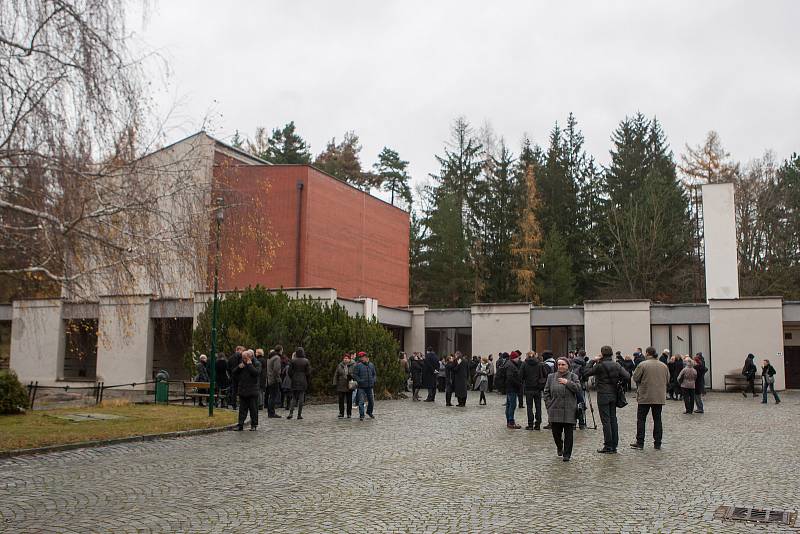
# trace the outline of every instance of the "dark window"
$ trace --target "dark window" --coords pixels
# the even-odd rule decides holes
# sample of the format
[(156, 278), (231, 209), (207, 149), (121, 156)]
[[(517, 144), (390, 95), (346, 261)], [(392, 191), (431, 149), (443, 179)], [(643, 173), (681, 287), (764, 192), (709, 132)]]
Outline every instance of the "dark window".
[(98, 321), (93, 319), (64, 320), (65, 330), (65, 345), (62, 378), (66, 380), (73, 379), (81, 379), (94, 380), (96, 376), (98, 329)]

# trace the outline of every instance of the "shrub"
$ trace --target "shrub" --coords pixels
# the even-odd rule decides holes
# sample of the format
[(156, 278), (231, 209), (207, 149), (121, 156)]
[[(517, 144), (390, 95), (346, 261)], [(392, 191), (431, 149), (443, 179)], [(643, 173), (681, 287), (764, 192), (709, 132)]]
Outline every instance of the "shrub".
[(0, 414), (13, 414), (18, 413), (28, 407), (28, 395), (26, 389), (19, 381), (16, 375), (13, 371), (5, 371), (0, 371)]
[[(344, 352), (366, 351), (377, 370), (376, 396), (384, 397), (401, 391), (405, 377), (398, 358), (399, 346), (393, 336), (375, 320), (349, 316), (343, 306), (306, 299), (292, 299), (283, 292), (270, 292), (260, 287), (254, 287), (237, 294), (228, 294), (219, 304), (218, 333), (218, 351), (231, 354), (237, 345), (253, 348), (264, 348), (266, 353), (277, 344), (282, 345), (289, 356), (296, 346), (303, 346), (312, 366), (312, 379), (309, 392), (317, 395), (332, 394), (334, 390), (331, 384), (334, 372)], [(210, 302), (205, 311), (200, 314), (193, 336), (193, 351), (210, 354), (211, 322), (212, 306)]]

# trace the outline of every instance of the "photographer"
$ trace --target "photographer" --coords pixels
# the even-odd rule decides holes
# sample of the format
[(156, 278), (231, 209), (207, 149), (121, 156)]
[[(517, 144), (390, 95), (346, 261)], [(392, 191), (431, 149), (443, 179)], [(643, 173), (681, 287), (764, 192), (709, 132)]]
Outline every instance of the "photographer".
[(609, 346), (602, 346), (601, 355), (590, 361), (583, 371), (583, 379), (595, 376), (597, 395), (597, 403), (603, 428), (604, 440), (604, 446), (596, 452), (606, 454), (616, 454), (619, 439), (618, 430), (618, 423), (616, 413), (617, 391), (617, 385), (620, 380), (626, 380), (630, 379), (630, 374), (616, 362), (612, 361), (613, 349)]
[(258, 423), (259, 376), (261, 367), (259, 362), (254, 357), (254, 352), (251, 350), (245, 350), (241, 355), (241, 360), (237, 367), (235, 367), (233, 372), (234, 380), (238, 383), (239, 411), (238, 425), (236, 430), (243, 431), (244, 422), (249, 412), (250, 417), (251, 431), (256, 431)]

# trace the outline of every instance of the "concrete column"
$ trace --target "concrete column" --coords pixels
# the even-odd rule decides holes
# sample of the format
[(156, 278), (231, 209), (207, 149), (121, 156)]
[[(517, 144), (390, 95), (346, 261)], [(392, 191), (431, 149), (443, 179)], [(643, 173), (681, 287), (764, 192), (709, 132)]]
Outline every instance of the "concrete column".
[(490, 354), (497, 354), (498, 350), (510, 351), (518, 349), (524, 353), (531, 349), (531, 303), (514, 303), (512, 304), (473, 304), (471, 310), (472, 354), (482, 356)]
[(62, 373), (65, 337), (62, 316), (62, 301), (58, 299), (32, 299), (13, 301), (10, 357), (10, 368), (16, 372), (21, 382), (38, 381), (43, 384), (49, 384), (59, 379)]
[(610, 300), (608, 301), (585, 301), (584, 306), (584, 316), (585, 340), (587, 355), (592, 357), (600, 354), (600, 350), (603, 345), (610, 345), (615, 351), (619, 350), (624, 354), (631, 353), (639, 347), (645, 348), (650, 345), (650, 300)]
[(724, 389), (724, 375), (740, 375), (747, 353), (755, 354), (760, 380), (761, 362), (768, 358), (776, 371), (775, 388), (781, 390), (785, 389), (782, 301), (780, 297), (755, 297), (739, 299), (713, 299), (709, 301), (710, 317), (711, 355), (709, 367), (713, 382), (714, 389)]
[(147, 295), (124, 296), (101, 296), (99, 303), (97, 377), (108, 385), (145, 382), (151, 378), (153, 338), (150, 316), (150, 304), (151, 296)]
[(738, 276), (738, 264), (735, 215), (734, 186), (731, 182), (720, 184), (707, 184), (702, 186), (705, 271), (706, 288), (707, 300), (716, 299), (734, 299), (739, 297)]
[(411, 326), (405, 329), (404, 336), (404, 345), (406, 353), (420, 352), (424, 353), (426, 348), (425, 345), (425, 311), (429, 308), (424, 305), (419, 305), (415, 306), (408, 306), (412, 313), (411, 322)]
[(377, 319), (378, 315), (378, 300), (376, 299), (365, 297), (355, 299), (363, 304), (363, 309), (362, 316), (369, 320)]

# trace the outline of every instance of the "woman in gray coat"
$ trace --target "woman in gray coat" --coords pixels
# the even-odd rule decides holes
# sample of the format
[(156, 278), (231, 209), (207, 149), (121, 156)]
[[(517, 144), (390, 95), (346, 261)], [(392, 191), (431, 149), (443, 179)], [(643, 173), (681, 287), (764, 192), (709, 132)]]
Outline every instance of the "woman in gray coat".
[(563, 461), (570, 461), (573, 445), (573, 431), (576, 423), (577, 395), (579, 388), (577, 376), (571, 372), (569, 362), (564, 358), (559, 358), (556, 363), (556, 371), (548, 375), (543, 397), (548, 411), (548, 417), (557, 451), (558, 456), (562, 456)]
[(347, 418), (351, 418), (353, 404), (350, 402), (352, 389), (350, 387), (350, 383), (354, 366), (348, 353), (345, 353), (341, 362), (338, 364), (333, 377), (333, 384), (336, 388), (338, 396), (339, 408), (339, 413), (338, 418), (344, 418), (346, 409)]

